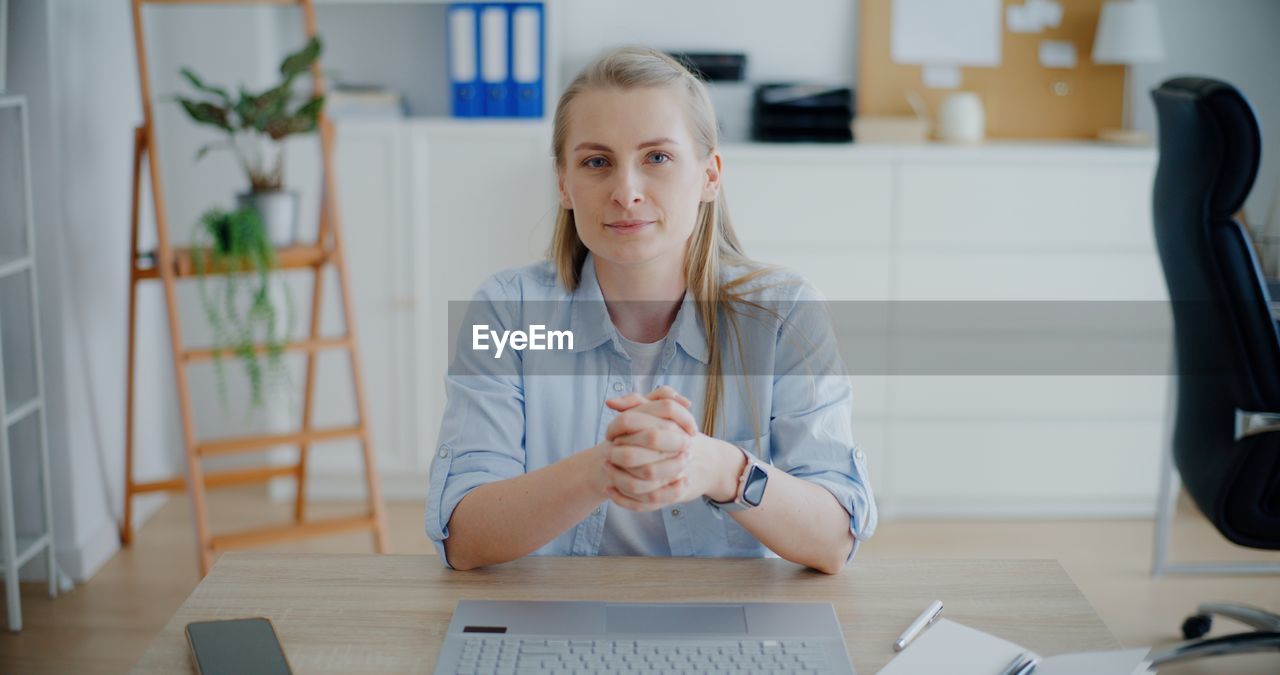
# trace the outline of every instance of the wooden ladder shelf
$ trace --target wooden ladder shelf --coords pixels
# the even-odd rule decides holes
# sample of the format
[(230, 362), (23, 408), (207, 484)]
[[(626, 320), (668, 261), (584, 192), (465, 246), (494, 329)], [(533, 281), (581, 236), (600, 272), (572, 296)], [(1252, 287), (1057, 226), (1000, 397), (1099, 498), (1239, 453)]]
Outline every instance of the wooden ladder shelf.
[[(199, 5), (216, 4), (299, 5), (308, 39), (317, 33), (313, 0), (131, 0), (144, 120), (134, 135), (134, 152), (126, 408), (124, 512), (119, 534), (123, 545), (132, 541), (132, 501), (138, 494), (187, 491), (191, 502), (201, 575), (207, 574), (214, 553), (238, 547), (355, 531), (371, 531), (376, 551), (388, 553), (388, 539), (366, 407), (348, 275), (334, 185), (333, 157), (335, 128), (322, 111), (318, 125), (323, 161), (323, 186), (317, 238), (314, 243), (278, 249), (277, 262), (280, 270), (311, 270), (313, 279), (308, 338), (286, 344), (285, 350), (305, 352), (306, 366), (301, 428), (298, 432), (203, 440), (196, 439), (186, 365), (215, 358), (217, 350), (184, 348), (176, 296), (178, 279), (195, 276), (192, 251), (171, 245), (158, 154), (142, 16), (143, 5)], [(157, 279), (163, 285), (186, 459), (186, 476), (145, 482), (135, 481), (133, 473), (133, 434), (136, 307), (139, 283)], [(367, 489), (367, 512), (354, 517), (307, 520), (305, 480), (309, 445), (337, 439), (358, 439), (362, 447)], [(292, 523), (257, 530), (214, 535), (209, 530), (205, 498), (208, 488), (260, 483), (292, 476), (297, 484)], [(318, 351), (330, 349), (348, 351), (358, 419), (354, 426), (323, 429), (312, 426)], [(296, 445), (299, 451), (297, 464), (205, 472), (202, 458), (267, 450), (282, 445)], [(319, 336), (324, 271), (331, 264), (336, 270), (347, 333), (332, 339)], [(143, 159), (146, 158), (154, 209), (157, 249), (151, 257), (138, 252)], [(310, 69), (316, 95), (324, 94), (325, 84), (318, 61)]]

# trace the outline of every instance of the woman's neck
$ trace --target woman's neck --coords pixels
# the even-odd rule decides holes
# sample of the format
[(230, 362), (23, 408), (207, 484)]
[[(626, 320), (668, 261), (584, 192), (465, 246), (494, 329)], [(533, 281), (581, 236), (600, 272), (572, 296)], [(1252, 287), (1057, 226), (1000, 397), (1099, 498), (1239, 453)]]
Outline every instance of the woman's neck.
[(614, 325), (625, 338), (638, 342), (654, 342), (663, 338), (668, 332), (679, 310), (685, 294), (686, 284), (683, 256), (670, 260), (655, 260), (638, 266), (621, 266), (593, 257), (598, 282)]

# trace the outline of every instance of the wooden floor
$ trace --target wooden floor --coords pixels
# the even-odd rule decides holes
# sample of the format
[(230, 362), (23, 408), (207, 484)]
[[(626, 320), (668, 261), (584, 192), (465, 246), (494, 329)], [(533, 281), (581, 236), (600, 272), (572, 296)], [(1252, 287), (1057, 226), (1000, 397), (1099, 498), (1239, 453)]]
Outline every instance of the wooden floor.
[[(1280, 611), (1280, 577), (1181, 577), (1152, 579), (1148, 573), (1153, 529), (1151, 521), (1021, 521), (999, 522), (937, 521), (888, 521), (860, 551), (858, 560), (909, 557), (1058, 558), (1123, 646), (1138, 646), (1176, 642), (1182, 619), (1201, 601), (1240, 601)], [(0, 673), (126, 673), (198, 582), (193, 537), (186, 500), (178, 497), (165, 504), (139, 532), (134, 546), (117, 554), (91, 581), (52, 601), (46, 596), (42, 585), (23, 585), (24, 631), (19, 635), (0, 633)], [(292, 505), (271, 503), (261, 491), (214, 492), (210, 504), (215, 532), (284, 520)], [(1230, 546), (1184, 506), (1175, 531), (1175, 559), (1247, 559), (1280, 562), (1280, 555), (1249, 551)], [(396, 553), (429, 553), (433, 551), (423, 532), (423, 505), (419, 502), (390, 503), (388, 510), (392, 542)], [(1164, 673), (1280, 673), (1280, 654), (1222, 658), (1160, 671)], [(356, 534), (273, 546), (274, 550), (359, 552), (372, 551), (368, 535)], [(314, 516), (349, 514), (359, 507), (351, 504), (317, 504)], [(1214, 635), (1235, 631), (1231, 623), (1215, 625)]]

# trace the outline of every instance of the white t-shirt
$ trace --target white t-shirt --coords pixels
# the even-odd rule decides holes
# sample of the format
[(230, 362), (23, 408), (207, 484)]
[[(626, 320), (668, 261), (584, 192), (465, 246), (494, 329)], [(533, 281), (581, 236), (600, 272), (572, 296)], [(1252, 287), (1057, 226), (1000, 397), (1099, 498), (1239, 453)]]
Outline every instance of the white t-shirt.
[[(671, 556), (661, 510), (639, 513), (615, 505), (609, 505), (598, 555), (641, 556)], [(631, 367), (634, 391), (645, 396), (652, 391), (663, 346), (663, 339), (653, 343), (637, 343), (620, 336), (624, 348), (631, 359)]]

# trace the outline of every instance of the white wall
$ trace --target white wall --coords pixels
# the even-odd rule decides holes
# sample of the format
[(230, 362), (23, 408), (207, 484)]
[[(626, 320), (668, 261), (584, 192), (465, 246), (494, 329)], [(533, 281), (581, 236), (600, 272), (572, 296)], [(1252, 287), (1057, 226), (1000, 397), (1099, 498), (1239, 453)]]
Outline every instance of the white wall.
[[(1158, 0), (1166, 57), (1162, 63), (1134, 67), (1129, 95), (1136, 127), (1154, 135), (1157, 127), (1149, 92), (1168, 78), (1183, 75), (1211, 76), (1232, 83), (1251, 101), (1263, 129), (1264, 149), (1261, 168), (1255, 187), (1246, 204), (1246, 212), (1252, 224), (1267, 221), (1267, 212), (1280, 185), (1280, 77), (1275, 73), (1280, 60), (1280, 2), (1273, 0)], [(1272, 223), (1272, 229), (1280, 228), (1280, 223)]]
[[(77, 580), (85, 580), (118, 549), (116, 522), (122, 509), (124, 369), (128, 282), (127, 259), (133, 129), (141, 120), (128, 4), (56, 0), (16, 0), (10, 4), (10, 91), (29, 96), (34, 206), (51, 467), (53, 485), (57, 554), (63, 570)], [(140, 359), (136, 444), (139, 476), (167, 475), (181, 468), (168, 448), (176, 447), (170, 392), (172, 376), (164, 360)], [(162, 355), (168, 349), (157, 294), (151, 293), (139, 307), (139, 352)], [(40, 508), (33, 498), (17, 506), (27, 519)], [(154, 497), (139, 504), (144, 512), (156, 504)]]
[(561, 18), (562, 83), (567, 84), (586, 63), (606, 49), (625, 44), (640, 44), (665, 50), (744, 52), (748, 58), (748, 79), (755, 81), (798, 80), (852, 84), (857, 74), (857, 3), (849, 0), (807, 0), (783, 4), (773, 0), (652, 0), (642, 3), (590, 0), (561, 0), (559, 7)]

